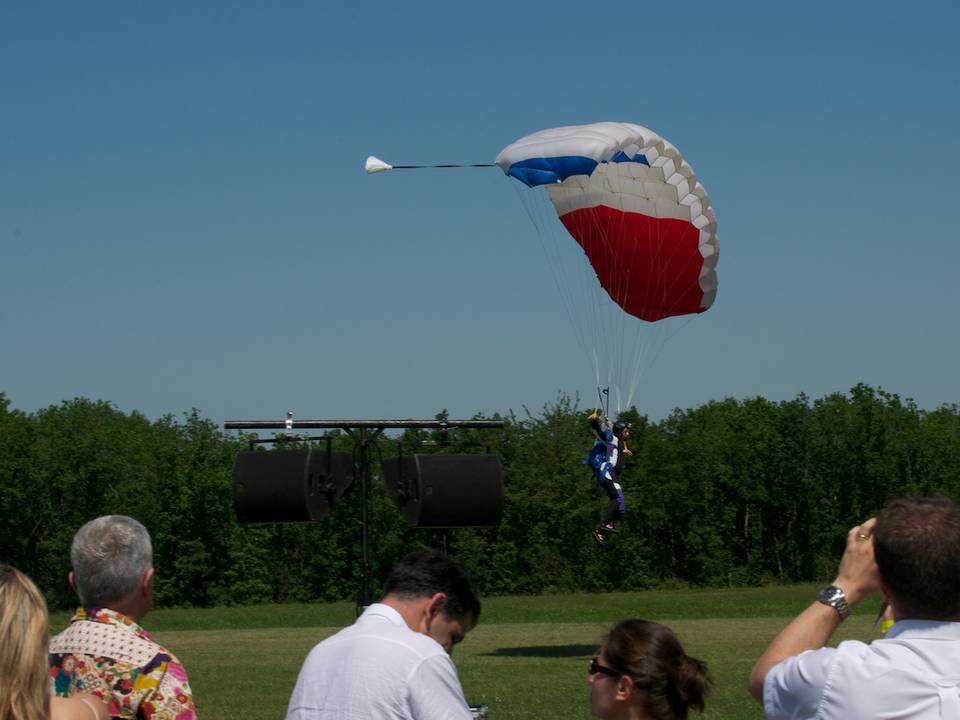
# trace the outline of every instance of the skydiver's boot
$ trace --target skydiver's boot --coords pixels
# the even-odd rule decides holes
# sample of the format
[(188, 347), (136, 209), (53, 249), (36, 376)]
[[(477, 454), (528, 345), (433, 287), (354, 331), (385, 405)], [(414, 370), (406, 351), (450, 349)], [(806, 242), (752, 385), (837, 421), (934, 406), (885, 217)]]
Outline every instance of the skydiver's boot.
[(599, 544), (603, 544), (608, 541), (610, 534), (616, 532), (616, 528), (612, 522), (603, 522), (594, 530), (593, 534), (594, 538)]

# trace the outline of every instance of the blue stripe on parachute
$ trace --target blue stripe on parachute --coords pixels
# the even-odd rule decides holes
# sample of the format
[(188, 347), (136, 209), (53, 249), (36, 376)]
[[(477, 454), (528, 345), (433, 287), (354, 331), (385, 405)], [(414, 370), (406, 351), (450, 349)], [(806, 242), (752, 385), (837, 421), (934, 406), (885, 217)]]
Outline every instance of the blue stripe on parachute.
[(511, 164), (506, 174), (514, 177), (530, 187), (546, 184), (559, 182), (573, 175), (591, 175), (598, 163), (591, 158), (580, 156), (560, 156), (562, 157), (531, 158)]
[(626, 162), (637, 162), (637, 163), (649, 166), (649, 163), (646, 158), (642, 153), (637, 153), (634, 157), (630, 157), (622, 151), (619, 151), (610, 158), (609, 162), (619, 163)]
[[(591, 158), (580, 156), (563, 156), (544, 158), (531, 158), (511, 164), (507, 173), (530, 187), (559, 182), (573, 175), (588, 175), (592, 174), (598, 163)], [(649, 162), (641, 152), (631, 157), (620, 150), (606, 162), (620, 163), (627, 162), (635, 162), (649, 166)]]

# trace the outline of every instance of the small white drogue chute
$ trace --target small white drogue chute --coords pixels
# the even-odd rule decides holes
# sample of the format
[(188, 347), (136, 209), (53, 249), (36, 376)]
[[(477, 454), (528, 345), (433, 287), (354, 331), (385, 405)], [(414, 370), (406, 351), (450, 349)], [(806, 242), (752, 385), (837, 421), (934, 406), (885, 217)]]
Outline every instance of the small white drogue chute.
[(393, 166), (378, 158), (371, 155), (366, 159), (365, 170), (367, 174), (371, 174), (385, 171), (393, 169)]

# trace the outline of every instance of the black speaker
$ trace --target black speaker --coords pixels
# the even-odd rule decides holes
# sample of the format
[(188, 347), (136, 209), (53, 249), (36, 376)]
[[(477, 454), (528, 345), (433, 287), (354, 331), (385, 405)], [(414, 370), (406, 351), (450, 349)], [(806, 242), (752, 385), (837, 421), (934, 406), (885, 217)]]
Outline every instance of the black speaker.
[(383, 461), (384, 478), (389, 492), (395, 498), (406, 521), (412, 527), (487, 527), (499, 525), (503, 509), (503, 474), (499, 456), (491, 454), (414, 454), (388, 458)]
[(241, 452), (236, 457), (233, 474), (234, 507), (238, 523), (304, 522), (320, 520), (328, 514), (334, 499), (342, 495), (353, 479), (353, 455), (349, 452), (329, 452), (324, 448), (303, 448), (301, 449)]

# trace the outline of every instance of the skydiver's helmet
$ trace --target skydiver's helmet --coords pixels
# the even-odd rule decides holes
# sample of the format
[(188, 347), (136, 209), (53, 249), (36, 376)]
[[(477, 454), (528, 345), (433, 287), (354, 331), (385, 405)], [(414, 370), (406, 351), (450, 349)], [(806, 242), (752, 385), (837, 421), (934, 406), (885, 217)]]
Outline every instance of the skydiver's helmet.
[(613, 432), (618, 438), (622, 437), (624, 430), (630, 430), (630, 424), (625, 421), (618, 421), (613, 424)]

